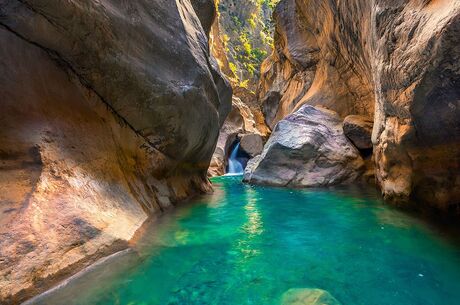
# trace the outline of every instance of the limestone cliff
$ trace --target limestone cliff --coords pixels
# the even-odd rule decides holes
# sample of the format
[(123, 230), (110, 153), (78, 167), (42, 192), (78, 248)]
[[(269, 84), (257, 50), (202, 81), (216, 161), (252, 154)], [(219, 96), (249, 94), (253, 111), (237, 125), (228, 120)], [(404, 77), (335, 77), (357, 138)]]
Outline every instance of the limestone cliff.
[(268, 125), (272, 127), (287, 115), (300, 108), (301, 104), (322, 105), (336, 111), (343, 117), (350, 115), (360, 115), (374, 119), (373, 140), (377, 180), (386, 199), (398, 203), (406, 203), (411, 199), (420, 204), (436, 207), (451, 213), (459, 213), (460, 189), (460, 0), (426, 0), (395, 1), (383, 0), (361, 1), (282, 0), (275, 10), (276, 31), (274, 53), (263, 63), (258, 94)]
[(0, 89), (1, 103), (0, 136), (0, 303), (17, 303), (39, 292), (107, 253), (123, 248), (148, 216), (168, 208), (174, 203), (211, 188), (205, 174), (217, 141), (219, 129), (231, 107), (231, 89), (219, 71), (209, 52), (205, 20), (214, 20), (214, 10), (194, 10), (190, 0), (176, 1), (165, 0), (151, 1), (58, 1), (52, 0), (18, 1), (0, 1)]

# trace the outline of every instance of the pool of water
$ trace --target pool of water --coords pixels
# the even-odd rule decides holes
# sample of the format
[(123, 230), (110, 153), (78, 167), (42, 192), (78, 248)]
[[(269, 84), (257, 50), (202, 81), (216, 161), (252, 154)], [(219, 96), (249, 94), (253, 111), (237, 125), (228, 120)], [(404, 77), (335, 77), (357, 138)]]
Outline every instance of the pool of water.
[(279, 304), (281, 295), (291, 288), (317, 288), (326, 290), (344, 305), (386, 305), (395, 304), (414, 305), (419, 304), (460, 305), (460, 246), (443, 232), (414, 217), (382, 204), (375, 189), (350, 188), (297, 190), (251, 186), (240, 183), (241, 177), (221, 177), (213, 180), (216, 190), (212, 196), (206, 196), (178, 208), (145, 227), (142, 235), (132, 246), (132, 250), (109, 260), (55, 292), (37, 300), (36, 304), (125, 305), (206, 305)]

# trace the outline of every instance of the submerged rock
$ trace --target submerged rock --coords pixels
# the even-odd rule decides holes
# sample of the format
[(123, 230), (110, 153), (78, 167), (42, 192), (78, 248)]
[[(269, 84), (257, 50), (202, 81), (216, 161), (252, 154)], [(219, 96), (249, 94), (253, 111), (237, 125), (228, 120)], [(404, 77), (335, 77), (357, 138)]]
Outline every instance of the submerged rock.
[(341, 303), (333, 297), (330, 293), (326, 291), (321, 289), (305, 288), (292, 288), (283, 294), (281, 300), (281, 305), (341, 305)]
[(363, 161), (358, 151), (343, 134), (342, 121), (337, 113), (321, 108), (306, 105), (279, 122), (265, 146), (263, 151), (259, 158), (254, 161), (250, 161), (251, 172), (245, 175), (245, 180), (251, 183), (281, 186), (307, 187), (332, 185), (354, 181), (360, 176), (363, 170)]
[(343, 127), (344, 133), (358, 149), (364, 150), (372, 148), (372, 143), (371, 138), (372, 134), (373, 122), (372, 120), (366, 117), (358, 115), (350, 115), (344, 118)]

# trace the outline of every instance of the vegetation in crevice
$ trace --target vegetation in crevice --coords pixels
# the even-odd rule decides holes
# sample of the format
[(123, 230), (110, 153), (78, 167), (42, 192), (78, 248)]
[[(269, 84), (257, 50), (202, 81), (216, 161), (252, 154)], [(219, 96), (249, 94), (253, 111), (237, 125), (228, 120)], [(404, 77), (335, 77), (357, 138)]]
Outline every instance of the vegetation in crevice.
[(273, 35), (274, 25), (272, 21), (272, 13), (275, 6), (279, 0), (217, 0), (218, 19), (221, 39), (228, 62), (229, 68), (233, 75), (229, 75), (232, 81), (235, 85), (253, 90), (260, 76), (260, 67), (263, 60), (271, 53), (273, 46)]

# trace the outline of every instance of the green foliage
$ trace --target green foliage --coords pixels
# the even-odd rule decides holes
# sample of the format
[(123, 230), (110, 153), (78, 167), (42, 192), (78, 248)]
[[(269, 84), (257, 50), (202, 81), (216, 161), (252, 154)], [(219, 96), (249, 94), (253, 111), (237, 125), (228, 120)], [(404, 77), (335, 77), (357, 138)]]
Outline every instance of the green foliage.
[(229, 65), (230, 70), (231, 70), (236, 77), (237, 73), (236, 75), (237, 70), (237, 67), (234, 63), (230, 62)]
[(251, 78), (258, 77), (261, 64), (273, 47), (273, 31), (274, 25), (271, 19), (267, 18), (272, 12), (279, 0), (240, 0), (244, 9), (236, 7), (234, 1), (224, 0), (217, 1), (218, 6), (220, 29), (222, 33), (222, 40), (231, 70), (236, 77), (244, 79), (241, 83), (246, 84), (252, 83)]
[(240, 82), (239, 85), (239, 86), (244, 88), (248, 88), (249, 79), (247, 79), (245, 80)]

